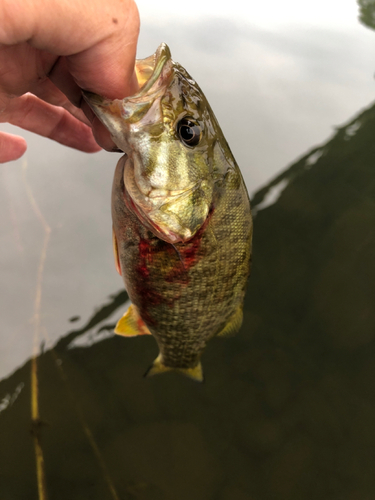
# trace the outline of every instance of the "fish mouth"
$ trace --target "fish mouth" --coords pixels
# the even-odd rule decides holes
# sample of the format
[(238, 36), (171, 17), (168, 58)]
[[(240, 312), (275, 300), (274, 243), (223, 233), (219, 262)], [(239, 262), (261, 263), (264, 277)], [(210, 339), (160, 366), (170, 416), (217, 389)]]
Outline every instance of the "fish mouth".
[(135, 60), (135, 70), (140, 89), (136, 94), (120, 99), (111, 100), (88, 91), (82, 90), (83, 97), (95, 114), (107, 129), (109, 131), (114, 142), (119, 148), (125, 152), (129, 152), (129, 146), (126, 138), (129, 132), (129, 127), (133, 124), (141, 120), (151, 107), (153, 103), (158, 97), (163, 95), (173, 76), (173, 63), (169, 47), (165, 43), (161, 43), (154, 54), (144, 59)]

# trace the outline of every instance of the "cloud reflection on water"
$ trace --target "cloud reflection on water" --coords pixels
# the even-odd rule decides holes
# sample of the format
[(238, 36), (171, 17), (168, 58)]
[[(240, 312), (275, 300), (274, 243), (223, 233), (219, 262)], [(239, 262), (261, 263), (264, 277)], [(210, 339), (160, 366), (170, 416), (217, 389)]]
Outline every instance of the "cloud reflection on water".
[[(344, 122), (373, 99), (373, 33), (356, 24), (345, 30), (303, 26), (281, 26), (267, 29), (237, 21), (213, 17), (191, 22), (180, 19), (175, 22), (152, 24), (148, 19), (143, 22), (139, 47), (139, 58), (151, 54), (162, 40), (169, 43), (174, 59), (182, 64), (200, 84), (215, 112), (252, 193), (298, 156), (330, 135), (332, 126)], [(115, 272), (111, 252), (110, 190), (113, 171), (118, 155), (103, 153), (87, 156), (26, 132), (21, 132), (29, 144), (27, 155), (29, 182), (35, 196), (52, 229), (43, 284), (42, 320), (53, 343), (69, 329), (68, 318), (77, 314), (85, 318), (90, 317), (94, 306), (102, 303), (108, 295), (123, 285)], [(31, 323), (37, 268), (41, 247), (42, 231), (32, 212), (21, 182), (22, 160), (1, 167), (0, 206), (2, 213), (0, 234), (2, 268), (0, 312), (2, 321), (0, 336), (0, 379), (31, 355), (32, 333)], [(1, 124), (1, 129), (14, 132), (14, 127)]]

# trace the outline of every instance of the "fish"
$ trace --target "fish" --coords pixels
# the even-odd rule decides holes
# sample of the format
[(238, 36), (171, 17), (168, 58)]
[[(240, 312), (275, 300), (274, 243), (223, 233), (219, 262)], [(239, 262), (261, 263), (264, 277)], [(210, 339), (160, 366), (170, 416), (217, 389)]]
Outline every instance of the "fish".
[(117, 147), (125, 153), (116, 164), (112, 193), (113, 242), (116, 268), (122, 277), (131, 302), (130, 307), (116, 325), (115, 333), (128, 337), (151, 334), (158, 344), (159, 354), (147, 372), (148, 376), (170, 371), (179, 372), (197, 381), (204, 381), (201, 357), (208, 341), (214, 337), (234, 335), (240, 328), (243, 317), (243, 303), (251, 266), (253, 228), (249, 197), (242, 175), (212, 110), (200, 87), (181, 65), (173, 61), (169, 47), (163, 42), (151, 57), (136, 60), (135, 69), (140, 89), (133, 96), (113, 100), (85, 91), (83, 95), (88, 104), (107, 129)]

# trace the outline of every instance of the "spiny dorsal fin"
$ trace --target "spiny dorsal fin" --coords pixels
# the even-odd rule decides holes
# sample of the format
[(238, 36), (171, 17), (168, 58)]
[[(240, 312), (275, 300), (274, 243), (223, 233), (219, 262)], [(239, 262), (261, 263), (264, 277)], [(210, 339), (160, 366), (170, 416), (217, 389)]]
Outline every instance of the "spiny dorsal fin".
[(229, 318), (226, 324), (222, 330), (216, 335), (218, 336), (231, 336), (236, 334), (240, 328), (243, 320), (243, 312), (242, 305), (237, 308), (237, 309)]
[(159, 355), (145, 374), (145, 377), (153, 376), (157, 374), (164, 373), (170, 371), (175, 371), (180, 373), (196, 381), (200, 382), (204, 381), (202, 366), (200, 362), (194, 367), (190, 368), (183, 368), (167, 367), (162, 361), (162, 357), (160, 353)]
[(138, 312), (137, 307), (131, 304), (128, 310), (118, 322), (115, 328), (114, 333), (127, 337), (132, 337), (140, 335), (151, 335), (151, 333), (146, 325), (143, 321)]

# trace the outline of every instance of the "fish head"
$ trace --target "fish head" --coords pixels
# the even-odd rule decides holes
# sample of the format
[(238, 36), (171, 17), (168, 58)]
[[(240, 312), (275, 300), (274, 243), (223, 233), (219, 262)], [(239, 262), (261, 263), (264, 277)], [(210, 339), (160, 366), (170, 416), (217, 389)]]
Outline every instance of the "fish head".
[(83, 91), (84, 97), (95, 113), (109, 131), (115, 144), (126, 153), (123, 179), (128, 199), (128, 206), (146, 226), (159, 238), (172, 243), (185, 242), (193, 237), (206, 221), (213, 203), (214, 170), (213, 151), (217, 135), (216, 131), (217, 123), (210, 107), (198, 85), (183, 68), (172, 60), (169, 48), (166, 44), (161, 44), (153, 55), (143, 60), (137, 60), (135, 68), (140, 88), (136, 94), (120, 100), (110, 100), (88, 92)]

